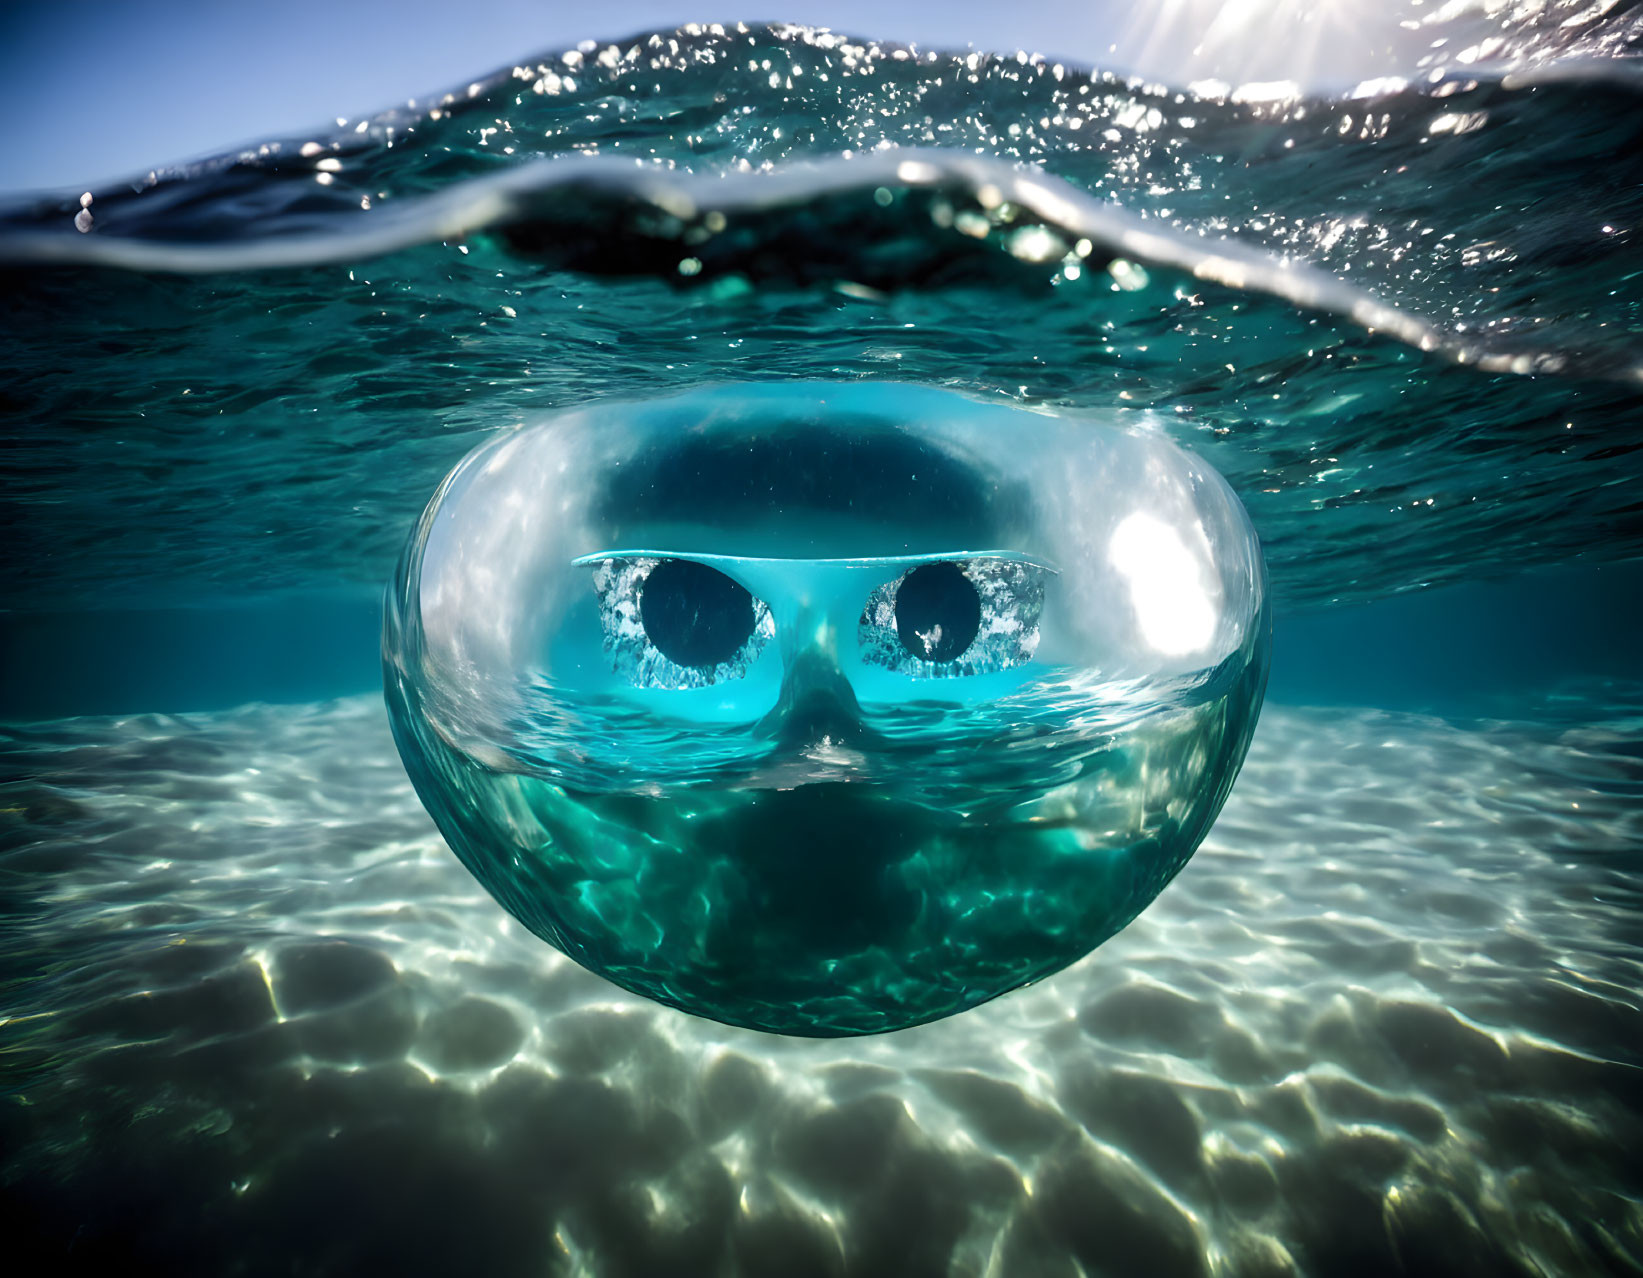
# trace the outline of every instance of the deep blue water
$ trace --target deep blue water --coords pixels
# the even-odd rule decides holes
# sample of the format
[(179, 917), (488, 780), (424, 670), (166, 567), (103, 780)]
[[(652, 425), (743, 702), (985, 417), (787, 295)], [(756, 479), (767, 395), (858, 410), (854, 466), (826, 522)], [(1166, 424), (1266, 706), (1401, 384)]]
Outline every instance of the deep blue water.
[[(1159, 86), (1017, 54), (949, 56), (789, 28), (698, 28), (528, 58), (450, 96), (202, 165), (0, 209), (0, 376), (7, 553), (0, 561), (0, 819), (0, 1193), (8, 1232), (74, 1267), (231, 1273), (412, 1271), (616, 1273), (1633, 1273), (1643, 1266), (1639, 978), (1643, 689), (1643, 121), (1636, 5), (1503, 11), (1499, 45), (1445, 49), (1404, 78), (1315, 98), (1283, 86)], [(380, 594), (408, 528), (441, 475), (478, 441), (558, 408), (740, 380), (918, 381), (1019, 404), (1156, 420), (1229, 478), (1263, 539), (1277, 612), (1269, 705), (1244, 775), (1202, 852), (1137, 924), (1067, 973), (951, 1021), (849, 1046), (801, 1044), (689, 1020), (611, 989), (525, 936), (457, 866), (412, 796), (385, 729), (377, 686)]]

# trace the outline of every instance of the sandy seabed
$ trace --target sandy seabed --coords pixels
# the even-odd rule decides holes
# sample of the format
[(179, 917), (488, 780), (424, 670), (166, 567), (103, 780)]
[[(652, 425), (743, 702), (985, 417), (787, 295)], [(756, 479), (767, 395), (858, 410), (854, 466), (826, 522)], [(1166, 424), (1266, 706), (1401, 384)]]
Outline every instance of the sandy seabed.
[(1205, 847), (1136, 924), (1067, 972), (965, 1015), (875, 1039), (797, 1041), (730, 1029), (635, 1000), (578, 968), (513, 924), (449, 854), (404, 778), (376, 698), (179, 717), (84, 719), (4, 729), (0, 743), (0, 1233), (11, 1257), (42, 1257), (40, 1272), (259, 1274), (924, 1275), (1643, 1274), (1643, 692), (1603, 688), (1538, 701), (1521, 719), (1460, 722), (1358, 709), (1267, 709), (1242, 778)]

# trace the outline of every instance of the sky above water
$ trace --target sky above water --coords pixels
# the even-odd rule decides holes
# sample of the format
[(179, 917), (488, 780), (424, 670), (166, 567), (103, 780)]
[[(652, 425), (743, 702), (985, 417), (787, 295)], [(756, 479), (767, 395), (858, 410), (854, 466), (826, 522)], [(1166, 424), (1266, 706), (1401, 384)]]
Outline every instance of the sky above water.
[(280, 5), (215, 0), (92, 0), (72, 5), (38, 0), (0, 2), (0, 81), (7, 91), (9, 126), (0, 132), (0, 193), (89, 186), (271, 137), (290, 136), (448, 88), (535, 53), (697, 21), (782, 20), (931, 46), (1037, 51), (1053, 58), (1115, 66), (1179, 83), (1212, 75), (1232, 82), (1291, 78), (1324, 86), (1348, 84), (1410, 64), (1430, 39), (1408, 19), (1435, 11), (1431, 0), (1156, 0), (1144, 5), (1128, 0), (901, 0), (630, 0), (603, 6), (524, 0), (288, 0)]

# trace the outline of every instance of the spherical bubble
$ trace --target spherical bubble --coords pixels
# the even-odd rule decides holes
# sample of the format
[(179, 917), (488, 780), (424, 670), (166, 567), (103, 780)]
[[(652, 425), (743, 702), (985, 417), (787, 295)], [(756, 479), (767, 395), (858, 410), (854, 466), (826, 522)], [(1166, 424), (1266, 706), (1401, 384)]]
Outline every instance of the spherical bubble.
[(1271, 640), (1263, 561), (1246, 513), (1222, 479), (1139, 417), (1129, 426), (986, 404), (928, 388), (860, 383), (716, 389), (640, 404), (601, 404), (491, 439), (447, 475), (413, 532), (387, 599), (384, 650), (390, 720), (410, 777), (453, 849), (496, 899), (536, 934), (622, 987), (692, 1013), (771, 1032), (823, 1036), (889, 1031), (961, 1011), (1067, 966), (1128, 924), (1186, 863), (1218, 812), (1242, 762), (1263, 696)]

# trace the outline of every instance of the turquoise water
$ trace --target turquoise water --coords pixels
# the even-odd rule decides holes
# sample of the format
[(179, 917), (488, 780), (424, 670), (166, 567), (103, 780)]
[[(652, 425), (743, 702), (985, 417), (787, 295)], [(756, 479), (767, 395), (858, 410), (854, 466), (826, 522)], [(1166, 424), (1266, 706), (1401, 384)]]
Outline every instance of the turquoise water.
[[(0, 713), (6, 718), (0, 863), (0, 1210), (19, 1253), (38, 1245), (62, 1268), (227, 1272), (896, 1273), (1634, 1273), (1643, 1263), (1639, 1033), (1640, 591), (1640, 161), (1635, 9), (1506, 14), (1503, 45), (1438, 53), (1402, 81), (1309, 98), (1278, 85), (1162, 87), (1015, 54), (948, 57), (794, 29), (699, 29), (532, 57), (445, 98), (195, 167), (0, 210), (6, 554), (0, 568)], [(870, 1039), (810, 1043), (719, 1026), (631, 997), (578, 968), (515, 925), (446, 849), (398, 764), (376, 680), (379, 598), (407, 532), (437, 480), (477, 443), (557, 409), (723, 384), (798, 380), (916, 382), (1015, 407), (1152, 418), (1230, 481), (1263, 541), (1276, 616), (1271, 693), (1244, 772), (1200, 852), (1150, 909), (1087, 961), (959, 1017)]]
[[(7, 289), (8, 508), (19, 539), (0, 586), (36, 607), (180, 604), (347, 583), (378, 590), (428, 486), (484, 436), (556, 407), (727, 381), (801, 377), (915, 380), (1036, 405), (1157, 411), (1240, 492), (1261, 534), (1281, 605), (1359, 599), (1591, 553), (1620, 557), (1637, 549), (1638, 213), (1636, 93), (1630, 60), (1583, 77), (1452, 70), (1437, 81), (1322, 101), (1169, 90), (1005, 55), (974, 59), (883, 49), (797, 31), (675, 35), (528, 61), (452, 98), (133, 185), (12, 208), (0, 224), (0, 248), (17, 269), (58, 259)], [(187, 271), (94, 270), (94, 260)]]

